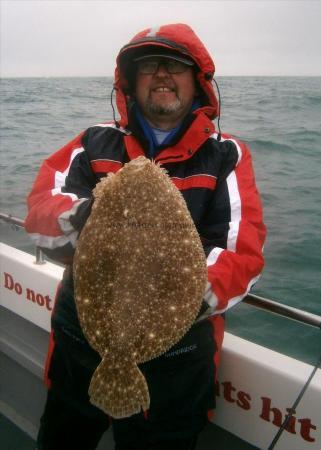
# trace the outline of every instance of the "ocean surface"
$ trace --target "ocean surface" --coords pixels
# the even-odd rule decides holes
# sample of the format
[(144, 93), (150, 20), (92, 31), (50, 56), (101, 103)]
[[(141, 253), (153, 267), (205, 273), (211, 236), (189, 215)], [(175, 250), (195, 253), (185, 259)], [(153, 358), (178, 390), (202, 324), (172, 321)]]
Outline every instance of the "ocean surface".
[[(321, 89), (321, 77), (218, 77), (222, 100), (221, 129), (246, 142), (252, 151), (257, 183), (263, 201), (268, 234), (265, 250), (266, 266), (262, 277), (252, 292), (316, 314), (321, 314)], [(22, 218), (26, 215), (26, 196), (30, 190), (41, 161), (89, 126), (111, 119), (110, 93), (112, 86), (112, 78), (24, 78), (1, 80), (1, 204), (0, 211)], [(227, 330), (252, 341), (315, 365), (321, 351), (321, 331), (256, 309), (242, 303), (227, 313)], [(1, 241), (32, 253), (33, 247), (25, 233), (12, 228), (0, 222)]]

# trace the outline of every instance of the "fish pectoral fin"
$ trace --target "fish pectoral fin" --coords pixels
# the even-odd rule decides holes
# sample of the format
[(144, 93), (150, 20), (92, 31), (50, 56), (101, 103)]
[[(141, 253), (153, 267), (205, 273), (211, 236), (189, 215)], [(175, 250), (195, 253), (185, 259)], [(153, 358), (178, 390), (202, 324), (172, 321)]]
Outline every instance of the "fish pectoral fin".
[(93, 374), (89, 388), (90, 402), (102, 410), (107, 414), (114, 418), (124, 418), (149, 409), (150, 399), (147, 383), (145, 378), (139, 369), (135, 361), (124, 360), (115, 362), (113, 359), (103, 358), (101, 362)]

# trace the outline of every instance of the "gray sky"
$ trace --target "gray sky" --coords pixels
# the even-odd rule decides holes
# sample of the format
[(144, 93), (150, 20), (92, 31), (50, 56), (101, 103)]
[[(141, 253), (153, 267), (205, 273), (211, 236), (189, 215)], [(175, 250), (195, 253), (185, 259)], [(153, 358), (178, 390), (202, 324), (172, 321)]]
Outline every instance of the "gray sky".
[(115, 61), (119, 48), (127, 43), (135, 33), (149, 27), (169, 23), (183, 22), (189, 24), (203, 41), (214, 58), (217, 75), (321, 75), (321, 1), (196, 1), (150, 1), (43, 0), (0, 0), (1, 49), (1, 76), (98, 76), (113, 75)]

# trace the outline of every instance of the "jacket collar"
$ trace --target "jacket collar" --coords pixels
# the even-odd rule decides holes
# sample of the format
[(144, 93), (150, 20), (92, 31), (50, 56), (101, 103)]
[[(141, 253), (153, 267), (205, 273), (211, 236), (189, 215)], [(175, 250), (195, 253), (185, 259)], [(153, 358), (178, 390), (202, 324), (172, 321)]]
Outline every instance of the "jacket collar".
[[(155, 158), (154, 161), (162, 164), (187, 160), (193, 156), (207, 139), (214, 133), (215, 129), (214, 124), (202, 110), (202, 108), (189, 115), (184, 121), (184, 125), (175, 137), (175, 139), (170, 146), (160, 146)], [(145, 152), (148, 150), (148, 142), (143, 135), (141, 131), (133, 130), (133, 134), (124, 137), (126, 149), (130, 160), (137, 158), (139, 156), (146, 156)]]

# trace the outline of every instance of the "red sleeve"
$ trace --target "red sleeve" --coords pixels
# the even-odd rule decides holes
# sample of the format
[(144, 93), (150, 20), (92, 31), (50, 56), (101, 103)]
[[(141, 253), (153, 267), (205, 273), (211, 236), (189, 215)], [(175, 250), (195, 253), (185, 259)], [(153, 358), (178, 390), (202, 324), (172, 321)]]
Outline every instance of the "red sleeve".
[[(35, 244), (45, 249), (54, 250), (68, 246), (74, 247), (78, 233), (73, 227), (69, 220), (70, 216), (74, 214), (79, 206), (81, 204), (89, 198), (91, 190), (93, 186), (89, 186), (81, 191), (76, 187), (83, 185), (83, 180), (80, 179), (83, 173), (91, 171), (82, 143), (82, 139), (83, 133), (82, 133), (43, 162), (35, 181), (32, 190), (27, 199), (28, 210), (28, 214), (25, 221), (25, 229), (30, 235)], [(73, 170), (73, 166), (77, 166), (77, 170)], [(81, 165), (83, 170), (78, 170)], [(78, 180), (73, 179), (77, 176)]]
[[(225, 179), (216, 195), (221, 196), (224, 200), (215, 199), (214, 205), (225, 203), (225, 207), (228, 212), (224, 245), (214, 246), (209, 250), (207, 259), (208, 271), (208, 282), (205, 299), (209, 306), (208, 314), (217, 314), (225, 311), (240, 301), (249, 291), (258, 279), (263, 268), (264, 262), (262, 251), (266, 234), (260, 198), (255, 182), (250, 152), (245, 145), (229, 138), (236, 145), (239, 156), (238, 161), (234, 168)], [(213, 218), (215, 215), (215, 206), (213, 206)], [(220, 227), (222, 224), (216, 224), (214, 228)]]

